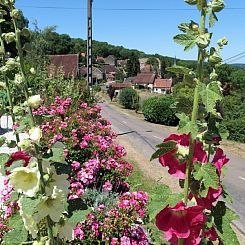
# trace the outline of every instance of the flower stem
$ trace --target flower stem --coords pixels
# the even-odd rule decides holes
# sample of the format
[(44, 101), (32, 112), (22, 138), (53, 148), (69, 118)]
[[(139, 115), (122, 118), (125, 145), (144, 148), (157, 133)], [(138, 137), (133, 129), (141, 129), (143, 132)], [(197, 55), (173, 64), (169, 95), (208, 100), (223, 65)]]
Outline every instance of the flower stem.
[[(191, 122), (196, 123), (197, 118), (198, 114), (199, 91), (199, 87), (203, 79), (203, 64), (204, 60), (203, 49), (199, 48), (198, 49), (198, 56), (197, 73), (198, 77), (195, 88), (194, 93), (193, 110), (192, 108)], [(186, 206), (188, 203), (188, 199), (190, 186), (191, 170), (193, 166), (192, 162), (194, 151), (195, 144), (195, 140), (194, 136), (190, 133), (189, 153), (186, 165), (186, 175), (184, 185), (184, 202)], [(204, 9), (206, 5), (206, 1), (204, 1), (202, 10), (201, 11), (201, 15), (200, 26), (199, 30), (200, 34), (204, 34), (205, 33), (205, 29), (206, 13)], [(184, 243), (184, 239), (179, 239), (178, 241), (178, 245), (183, 245)]]
[[(14, 27), (16, 38), (16, 45), (18, 53), (20, 65), (20, 69), (23, 80), (23, 84), (24, 84), (23, 88), (26, 100), (30, 99), (29, 98), (28, 85), (28, 80), (25, 72), (24, 61), (23, 51), (21, 46), (20, 31), (17, 27), (17, 22), (15, 18), (12, 18), (12, 20)], [(42, 166), (42, 157), (40, 156), (40, 152), (38, 144), (34, 144), (34, 151), (38, 161), (38, 168), (41, 176), (40, 178), (41, 182), (40, 187), (42, 195), (46, 195), (45, 188), (44, 174)], [(48, 216), (47, 215), (46, 220), (47, 228), (49, 240), (50, 240), (50, 244), (53, 245), (55, 244), (54, 241), (53, 231), (50, 217)], [(31, 126), (35, 128), (36, 124), (33, 113), (32, 114), (32, 109), (28, 104), (28, 111), (29, 115), (31, 118)], [(13, 9), (13, 5), (9, 2), (10, 11), (14, 10)]]
[[(5, 73), (3, 73), (4, 83), (5, 81), (6, 86), (7, 96), (10, 107), (10, 109), (9, 109), (12, 120), (13, 125), (14, 125), (16, 121), (15, 116), (13, 112), (14, 105), (13, 104), (13, 100), (10, 87), (9, 81)], [(2, 38), (2, 32), (1, 23), (0, 25), (0, 38), (1, 46), (3, 50), (2, 59), (3, 57), (3, 66), (5, 65), (6, 55), (5, 49), (4, 42)], [(18, 133), (16, 131), (15, 138), (16, 136), (16, 141), (17, 143), (20, 142), (20, 138)], [(20, 150), (19, 146), (18, 149), (19, 150)]]

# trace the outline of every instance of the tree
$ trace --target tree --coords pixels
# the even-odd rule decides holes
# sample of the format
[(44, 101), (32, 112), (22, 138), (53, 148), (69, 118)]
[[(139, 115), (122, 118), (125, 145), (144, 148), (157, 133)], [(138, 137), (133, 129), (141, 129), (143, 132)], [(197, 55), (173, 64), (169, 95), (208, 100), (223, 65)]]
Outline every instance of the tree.
[(125, 75), (123, 71), (122, 70), (118, 70), (115, 75), (115, 80), (118, 82), (123, 82), (124, 80)]
[(133, 52), (132, 52), (127, 62), (126, 67), (127, 76), (130, 77), (135, 76), (140, 72), (140, 68), (139, 57)]
[(112, 100), (115, 95), (115, 88), (112, 87), (112, 85), (109, 85), (109, 88), (107, 92), (111, 100), (112, 102)]
[(154, 57), (150, 57), (150, 59), (149, 57), (146, 63), (147, 64), (151, 65), (152, 71), (156, 72), (158, 75), (159, 71), (159, 63), (158, 59)]

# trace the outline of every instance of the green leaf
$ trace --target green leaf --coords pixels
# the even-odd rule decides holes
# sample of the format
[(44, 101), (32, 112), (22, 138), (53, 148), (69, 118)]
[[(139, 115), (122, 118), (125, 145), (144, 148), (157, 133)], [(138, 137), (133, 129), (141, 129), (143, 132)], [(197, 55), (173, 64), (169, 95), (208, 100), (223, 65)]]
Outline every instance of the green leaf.
[(219, 82), (215, 81), (208, 84), (207, 86), (203, 84), (200, 87), (200, 94), (204, 105), (205, 105), (207, 112), (213, 113), (216, 114), (216, 108), (215, 110), (216, 104), (216, 102), (221, 100), (222, 99), (222, 95), (220, 87)]
[(216, 226), (216, 230), (224, 245), (238, 245), (240, 244), (234, 231), (231, 226), (232, 221), (237, 220), (239, 220), (239, 216), (225, 205), (225, 202), (221, 201), (219, 201), (213, 209), (212, 214), (214, 218), (214, 222)]
[(202, 163), (196, 163), (195, 162), (194, 167), (193, 178), (194, 176), (195, 180), (202, 181), (203, 187), (206, 189), (202, 189), (200, 195), (204, 197), (206, 197), (208, 192), (208, 190), (210, 187), (216, 190), (218, 189), (219, 185), (219, 178), (216, 171), (216, 167), (210, 163), (200, 164)]
[(3, 244), (8, 245), (19, 245), (26, 241), (28, 237), (28, 233), (24, 226), (24, 224), (20, 215), (18, 214), (14, 214), (9, 221), (9, 226), (13, 229), (7, 233), (4, 237), (3, 242)]
[(5, 173), (4, 167), (6, 162), (8, 162), (9, 158), (10, 158), (9, 154), (3, 153), (1, 154), (0, 155), (0, 174), (4, 175)]
[(27, 215), (33, 215), (34, 211), (37, 206), (41, 201), (42, 197), (40, 196), (36, 197), (38, 198), (34, 198), (22, 197), (20, 200), (21, 205), (23, 213)]
[(154, 159), (158, 158), (162, 155), (176, 148), (176, 142), (174, 141), (166, 141), (168, 142), (164, 142), (156, 146), (156, 147), (160, 148), (151, 156), (150, 162), (151, 161)]
[(209, 27), (213, 27), (218, 20), (217, 16), (216, 15), (212, 10), (213, 9), (211, 9), (208, 14), (209, 14)]
[(68, 219), (68, 222), (75, 225), (84, 220), (86, 220), (87, 216), (92, 210), (93, 209), (89, 208), (86, 210), (80, 210), (72, 213), (74, 214)]
[(49, 158), (50, 161), (55, 162), (61, 163), (65, 163), (64, 149), (60, 148), (52, 148), (52, 152), (53, 156)]
[(176, 115), (180, 120), (178, 130), (179, 133), (187, 134), (191, 133), (194, 138), (195, 138), (198, 133), (198, 127), (195, 123), (190, 120), (190, 119), (186, 114), (182, 113), (177, 113)]
[(176, 204), (177, 203), (183, 199), (183, 194), (172, 194), (170, 189), (168, 186), (164, 185), (160, 185), (156, 188), (156, 192), (150, 197), (152, 198), (150, 202), (148, 207), (149, 211), (150, 220), (154, 220), (156, 215), (163, 209), (168, 205), (173, 208)]
[(185, 46), (185, 50), (184, 48), (185, 51), (192, 49), (195, 46), (196, 42), (196, 36), (189, 34), (179, 34), (174, 37), (174, 41), (177, 43)]
[(166, 70), (173, 73), (178, 74), (190, 75), (190, 74), (192, 71), (193, 70), (182, 66), (175, 66), (173, 67), (167, 67)]
[(6, 169), (11, 172), (13, 170), (18, 167), (23, 167), (24, 163), (24, 161), (22, 160), (17, 160), (19, 161), (14, 161), (11, 166)]

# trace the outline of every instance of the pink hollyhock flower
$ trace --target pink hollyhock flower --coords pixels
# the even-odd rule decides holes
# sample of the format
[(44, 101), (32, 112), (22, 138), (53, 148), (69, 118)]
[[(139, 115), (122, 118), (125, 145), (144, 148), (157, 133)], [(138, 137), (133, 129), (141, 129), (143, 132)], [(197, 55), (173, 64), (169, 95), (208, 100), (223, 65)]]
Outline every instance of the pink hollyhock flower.
[(12, 153), (9, 160), (5, 165), (6, 167), (10, 167), (13, 163), (13, 162), (21, 160), (25, 161), (24, 162), (23, 166), (26, 167), (28, 165), (29, 161), (31, 158), (31, 156), (27, 155), (28, 154), (24, 151), (17, 151), (19, 152)]
[[(194, 206), (186, 207), (182, 201), (181, 201), (176, 204), (176, 206), (172, 208), (169, 205), (165, 208), (159, 213), (157, 214), (156, 219), (156, 224), (159, 229), (165, 232), (165, 239), (175, 243), (175, 238), (182, 238), (192, 240), (199, 240), (200, 233), (205, 223), (205, 217), (203, 213), (204, 208), (198, 205)], [(198, 244), (197, 242), (192, 244)]]
[[(165, 138), (163, 142), (174, 141), (176, 142), (176, 148), (164, 154), (159, 157), (159, 160), (162, 165), (162, 166), (167, 167), (169, 168), (168, 172), (172, 175), (179, 178), (180, 179), (185, 179), (186, 163), (187, 158), (189, 151), (189, 145), (190, 135), (185, 135), (187, 134), (180, 135), (172, 134), (167, 138)], [(202, 143), (196, 141), (194, 149), (193, 162), (199, 161), (200, 162), (206, 162), (207, 160), (207, 156), (206, 152), (202, 149)]]

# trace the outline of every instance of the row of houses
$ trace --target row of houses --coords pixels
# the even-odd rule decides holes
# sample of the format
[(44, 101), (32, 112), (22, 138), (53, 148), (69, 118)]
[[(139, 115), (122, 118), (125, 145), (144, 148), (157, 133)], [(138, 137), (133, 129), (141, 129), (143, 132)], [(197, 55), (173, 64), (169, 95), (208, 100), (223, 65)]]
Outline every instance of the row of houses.
[(121, 89), (129, 87), (138, 88), (142, 88), (146, 89), (150, 92), (155, 93), (167, 94), (172, 92), (173, 83), (172, 78), (168, 79), (162, 79), (157, 76), (154, 72), (141, 72), (143, 73), (138, 73), (137, 76), (128, 78), (122, 83), (117, 83), (115, 82), (110, 84), (116, 91), (117, 94)]
[[(155, 93), (160, 93), (164, 94), (172, 92), (172, 86), (173, 84), (172, 79), (161, 79), (156, 73), (151, 71), (146, 63), (147, 59), (140, 59), (141, 73), (139, 73), (134, 77), (127, 77), (123, 83), (116, 83), (115, 80), (116, 73), (126, 64), (125, 60), (116, 60), (114, 56), (111, 55), (106, 58), (101, 57), (97, 57), (97, 61), (100, 60), (100, 67), (93, 67), (93, 78), (94, 84), (98, 84), (106, 80), (108, 87), (110, 83), (118, 91), (124, 87), (143, 88)], [(48, 70), (49, 75), (54, 77), (60, 75), (60, 74), (67, 78), (76, 78), (87, 77), (87, 68), (79, 66), (79, 54), (70, 54), (66, 55), (50, 55), (50, 64)]]

